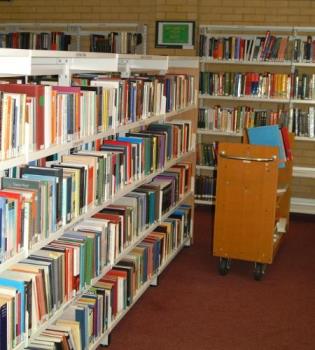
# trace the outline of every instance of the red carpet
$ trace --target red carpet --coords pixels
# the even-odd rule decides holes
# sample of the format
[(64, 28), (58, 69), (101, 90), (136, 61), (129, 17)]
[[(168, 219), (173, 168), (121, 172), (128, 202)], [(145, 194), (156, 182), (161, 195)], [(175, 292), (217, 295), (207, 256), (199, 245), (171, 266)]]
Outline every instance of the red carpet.
[(208, 208), (197, 208), (195, 220), (195, 241), (192, 247), (184, 249), (162, 274), (157, 288), (150, 288), (133, 308), (112, 332), (110, 350), (207, 350), (285, 350), (315, 349), (315, 218), (310, 216), (296, 216), (291, 218), (290, 229), (273, 264), (269, 266), (262, 281), (258, 282), (253, 279), (253, 263), (233, 260), (231, 270), (227, 276), (221, 277), (217, 271), (218, 260), (211, 255), (211, 239), (212, 223)]

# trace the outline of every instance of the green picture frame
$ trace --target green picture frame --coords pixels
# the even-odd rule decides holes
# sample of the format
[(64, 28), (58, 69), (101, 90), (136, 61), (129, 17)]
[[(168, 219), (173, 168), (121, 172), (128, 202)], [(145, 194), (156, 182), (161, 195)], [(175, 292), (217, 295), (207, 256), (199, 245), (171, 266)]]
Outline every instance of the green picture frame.
[(156, 21), (155, 46), (157, 48), (171, 48), (190, 49), (194, 49), (195, 39), (195, 21)]

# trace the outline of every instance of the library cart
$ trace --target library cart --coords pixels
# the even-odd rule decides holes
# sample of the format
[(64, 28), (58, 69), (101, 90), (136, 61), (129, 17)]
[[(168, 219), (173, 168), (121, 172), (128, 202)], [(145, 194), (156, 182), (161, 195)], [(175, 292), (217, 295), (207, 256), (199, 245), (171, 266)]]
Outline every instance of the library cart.
[[(249, 144), (221, 143), (218, 152), (217, 195), (215, 215), (213, 245), (213, 255), (219, 257), (219, 272), (223, 275), (227, 274), (230, 269), (232, 259), (237, 259), (254, 262), (254, 279), (259, 280), (263, 277), (267, 265), (272, 263), (284, 234), (287, 230), (289, 219), (290, 193), (290, 185), (292, 173), (292, 161), (287, 161), (284, 168), (278, 168), (277, 147), (254, 145)], [(290, 136), (291, 145), (294, 139)]]

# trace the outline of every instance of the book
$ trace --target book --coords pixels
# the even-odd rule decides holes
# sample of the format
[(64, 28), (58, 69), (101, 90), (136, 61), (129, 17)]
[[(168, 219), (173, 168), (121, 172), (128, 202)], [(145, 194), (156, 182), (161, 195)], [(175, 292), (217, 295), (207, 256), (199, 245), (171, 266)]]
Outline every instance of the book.
[(281, 127), (281, 131), (284, 147), (285, 151), (286, 159), (291, 161), (292, 160), (293, 160), (292, 150), (290, 142), (289, 134), (288, 129), (287, 127)]
[(40, 150), (45, 148), (44, 132), (45, 128), (44, 103), (45, 90), (44, 86), (40, 85), (24, 84), (0, 84), (0, 91), (19, 93), (26, 94), (27, 96), (35, 98), (36, 109), (36, 127), (34, 124), (35, 130), (35, 134), (36, 150)]
[(248, 128), (247, 130), (249, 142), (251, 144), (271, 146), (278, 146), (278, 165), (280, 169), (285, 167), (286, 158), (283, 140), (281, 132), (278, 125), (267, 125), (269, 126), (264, 126), (252, 128)]

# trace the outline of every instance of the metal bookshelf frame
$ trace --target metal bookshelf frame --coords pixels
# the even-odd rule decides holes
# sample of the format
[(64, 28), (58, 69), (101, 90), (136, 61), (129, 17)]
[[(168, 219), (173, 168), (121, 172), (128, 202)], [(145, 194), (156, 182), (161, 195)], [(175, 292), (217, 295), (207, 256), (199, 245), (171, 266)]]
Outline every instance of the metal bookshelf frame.
[[(132, 71), (153, 71), (158, 73), (167, 71), (175, 68), (198, 69), (199, 61), (197, 57), (180, 57), (108, 54), (58, 51), (27, 50), (15, 49), (0, 49), (0, 76), (26, 76), (40, 74), (50, 75), (56, 73), (59, 77), (59, 83), (69, 85), (72, 73), (81, 72), (121, 72), (127, 75)], [(66, 231), (81, 221), (91, 216), (139, 186), (150, 181), (157, 175), (181, 161), (195, 154), (195, 130), (192, 130), (192, 145), (190, 150), (167, 162), (164, 167), (147, 176), (122, 187), (112, 198), (97, 206), (92, 205), (81, 215), (62, 227), (56, 232), (51, 232), (48, 238), (36, 244), (29, 250), (28, 245), (20, 252), (0, 265), (0, 273), (59, 237)], [(27, 149), (22, 156), (0, 162), (0, 173), (8, 168), (24, 164), (31, 160), (36, 160), (57, 153), (67, 151), (72, 148), (101, 138), (144, 126), (153, 122), (163, 122), (183, 113), (189, 113), (197, 108), (197, 98), (194, 104), (182, 109), (159, 115), (154, 115), (148, 118), (97, 134), (79, 139), (62, 145), (56, 145), (44, 150), (33, 152)], [(116, 263), (122, 258), (174, 211), (180, 205), (189, 199), (193, 201), (194, 187), (194, 176), (192, 175), (191, 191), (182, 196), (174, 206), (157, 221), (149, 227), (145, 228), (133, 242), (117, 257)], [(41, 331), (61, 316), (62, 312), (74, 302), (83, 292), (88, 291), (88, 285), (70, 300), (66, 302), (32, 334), (26, 333), (24, 339), (14, 350), (22, 349), (27, 346), (30, 340), (35, 338)], [(138, 291), (135, 302), (176, 255), (184, 245), (189, 245), (192, 238), (192, 231), (188, 239), (175, 251), (168, 258), (155, 276)], [(93, 349), (105, 339), (113, 328), (131, 307), (116, 319), (104, 335), (99, 338), (91, 348)], [(111, 269), (113, 265), (108, 265), (103, 270), (101, 274), (92, 281), (95, 282)], [(193, 214), (191, 220), (191, 228), (193, 231)], [(28, 236), (24, 240), (28, 243)], [(197, 86), (195, 90), (197, 97)]]

